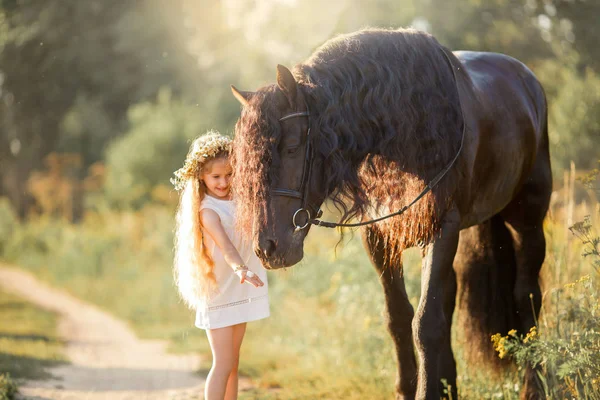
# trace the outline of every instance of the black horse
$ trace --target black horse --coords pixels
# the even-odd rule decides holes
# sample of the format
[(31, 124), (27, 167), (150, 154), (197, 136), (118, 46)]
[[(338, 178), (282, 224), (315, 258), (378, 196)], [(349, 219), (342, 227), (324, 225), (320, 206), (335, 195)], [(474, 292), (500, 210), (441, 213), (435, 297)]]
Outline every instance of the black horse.
[[(458, 286), (462, 306), (472, 318), (464, 329), (476, 336), (476, 341), (489, 349), (490, 334), (515, 328), (524, 333), (533, 327), (542, 302), (538, 277), (546, 253), (542, 226), (552, 190), (547, 128), (547, 104), (542, 86), (526, 66), (507, 55), (463, 51), (451, 53), (429, 34), (413, 30), (366, 30), (338, 37), (325, 43), (305, 62), (296, 66), (293, 74), (283, 66), (277, 66), (277, 83), (250, 93), (231, 88), (243, 107), (234, 142), (235, 191), (238, 202), (238, 224), (255, 235), (254, 247), (266, 268), (290, 267), (302, 259), (304, 239), (325, 198), (331, 198), (343, 213), (342, 223), (352, 219), (365, 222), (391, 213), (419, 199), (400, 215), (362, 227), (364, 242), (379, 276), (386, 296), (389, 329), (395, 343), (398, 365), (397, 398), (440, 398), (442, 378), (447, 380), (456, 399), (456, 368), (450, 342), (451, 324)], [(423, 248), (421, 298), (415, 314), (407, 298), (401, 264), (402, 250), (418, 245)], [(528, 398), (542, 397), (533, 369), (528, 369), (522, 396)], [(413, 340), (419, 357), (416, 361)]]

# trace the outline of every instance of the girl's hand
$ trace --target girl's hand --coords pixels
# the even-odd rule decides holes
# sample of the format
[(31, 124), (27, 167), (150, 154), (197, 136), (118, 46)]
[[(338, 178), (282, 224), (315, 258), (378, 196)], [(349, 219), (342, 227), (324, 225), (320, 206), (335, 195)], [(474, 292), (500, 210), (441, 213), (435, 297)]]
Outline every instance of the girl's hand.
[(234, 272), (240, 279), (240, 283), (242, 284), (246, 282), (251, 284), (255, 287), (259, 287), (264, 286), (264, 284), (260, 278), (253, 272), (246, 268), (239, 268), (234, 271)]

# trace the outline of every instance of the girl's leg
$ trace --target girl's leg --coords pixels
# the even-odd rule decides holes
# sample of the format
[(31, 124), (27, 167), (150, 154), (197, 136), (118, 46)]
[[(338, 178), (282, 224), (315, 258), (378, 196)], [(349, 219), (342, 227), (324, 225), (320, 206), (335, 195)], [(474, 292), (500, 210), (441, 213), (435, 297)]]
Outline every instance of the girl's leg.
[(232, 326), (233, 330), (233, 367), (230, 373), (229, 378), (227, 382), (227, 386), (225, 395), (224, 400), (236, 400), (238, 392), (238, 371), (240, 351), (241, 346), (242, 342), (246, 329), (246, 323), (243, 323)]
[(234, 326), (230, 326), (222, 328), (206, 330), (210, 345), (213, 357), (213, 361), (211, 369), (207, 377), (205, 387), (205, 400), (223, 400), (225, 395), (229, 377), (235, 363), (234, 344)]

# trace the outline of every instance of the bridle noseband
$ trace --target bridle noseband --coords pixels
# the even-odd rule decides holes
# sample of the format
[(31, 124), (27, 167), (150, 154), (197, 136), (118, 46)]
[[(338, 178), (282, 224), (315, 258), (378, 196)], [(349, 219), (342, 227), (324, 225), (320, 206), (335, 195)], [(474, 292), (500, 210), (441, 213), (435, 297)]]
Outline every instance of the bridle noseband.
[[(382, 217), (357, 223), (337, 223), (318, 220), (322, 214), (322, 210), (317, 207), (313, 207), (308, 204), (308, 185), (310, 180), (313, 161), (313, 151), (310, 142), (310, 116), (308, 105), (306, 105), (306, 111), (297, 112), (286, 115), (279, 119), (280, 122), (293, 118), (300, 117), (308, 117), (308, 127), (306, 137), (306, 150), (302, 173), (301, 185), (299, 191), (276, 188), (271, 191), (273, 195), (285, 196), (296, 198), (301, 200), (301, 207), (293, 214), (292, 223), (296, 232), (306, 228), (311, 224), (330, 228), (339, 227), (358, 227), (378, 222), (402, 214), (437, 185), (451, 168), (458, 158), (462, 150), (465, 135), (466, 123), (460, 100), (460, 95), (456, 71), (447, 53), (442, 46), (441, 50), (451, 68), (456, 87), (460, 110), (463, 122), (460, 146), (455, 156), (445, 168), (432, 179), (415, 199), (397, 211)], [(306, 212), (307, 218), (306, 223), (299, 225), (296, 220), (302, 212)], [(310, 210), (307, 207), (317, 210), (314, 218), (311, 218)]]

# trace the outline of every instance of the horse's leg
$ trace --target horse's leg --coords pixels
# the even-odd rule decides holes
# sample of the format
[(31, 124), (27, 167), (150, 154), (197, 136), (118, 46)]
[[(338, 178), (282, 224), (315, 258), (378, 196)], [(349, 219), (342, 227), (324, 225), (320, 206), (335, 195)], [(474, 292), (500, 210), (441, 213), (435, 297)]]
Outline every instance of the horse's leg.
[(457, 288), (456, 275), (454, 269), (449, 270), (449, 278), (446, 280), (444, 290), (444, 315), (446, 322), (446, 331), (447, 333), (442, 346), (442, 350), (440, 356), (440, 378), (445, 379), (449, 390), (449, 394), (452, 399), (457, 399), (456, 372), (456, 364), (452, 350), (451, 343), (451, 328), (454, 310), (455, 309)]
[[(551, 179), (550, 166), (547, 153), (541, 152), (529, 178), (515, 198), (501, 213), (505, 220), (513, 238), (517, 268), (514, 296), (520, 323), (519, 329), (523, 334), (528, 332), (535, 325), (541, 306), (541, 292), (538, 280), (541, 267), (545, 257), (546, 244), (543, 229), (543, 221), (549, 206), (551, 190)], [(544, 398), (541, 385), (534, 370), (527, 368), (524, 385), (520, 398), (529, 399)]]
[(417, 380), (417, 371), (411, 327), (411, 322), (414, 315), (414, 310), (408, 299), (402, 271), (401, 260), (397, 260), (393, 263), (386, 259), (384, 236), (377, 230), (372, 227), (368, 227), (363, 230), (363, 241), (381, 281), (385, 295), (389, 331), (394, 342), (396, 353), (396, 360), (398, 364), (398, 373), (396, 383), (396, 399), (415, 399)]
[(445, 300), (445, 288), (447, 281), (453, 277), (452, 266), (458, 243), (459, 235), (460, 218), (456, 210), (451, 210), (447, 214), (442, 224), (441, 233), (433, 242), (426, 247), (422, 265), (421, 296), (418, 308), (412, 326), (419, 357), (419, 365), (417, 399), (439, 399), (443, 392), (443, 387), (441, 383), (441, 362), (446, 358), (440, 354), (451, 351), (448, 347), (450, 342), (449, 337), (450, 316), (445, 316), (444, 304)]

